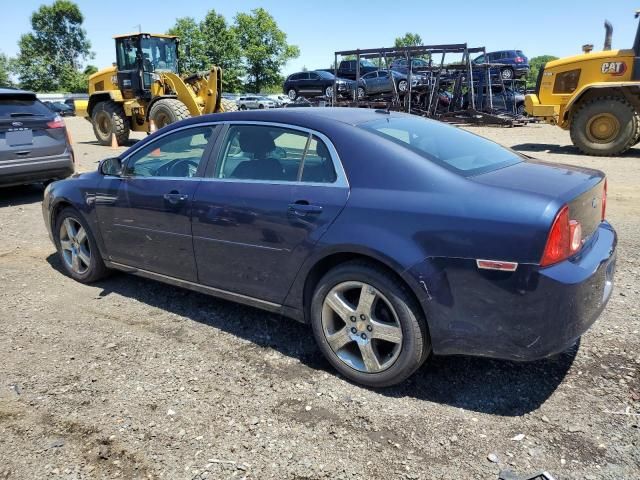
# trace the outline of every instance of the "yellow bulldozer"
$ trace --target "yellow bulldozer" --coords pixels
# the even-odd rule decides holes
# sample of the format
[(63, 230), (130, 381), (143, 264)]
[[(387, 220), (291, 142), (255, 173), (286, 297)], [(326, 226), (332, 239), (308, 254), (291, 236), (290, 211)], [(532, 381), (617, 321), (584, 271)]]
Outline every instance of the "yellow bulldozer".
[(89, 77), (89, 101), (75, 104), (77, 113), (85, 116), (91, 121), (96, 138), (103, 145), (110, 145), (114, 136), (119, 145), (127, 141), (131, 131), (150, 132), (151, 120), (158, 128), (189, 117), (238, 109), (235, 103), (222, 98), (222, 69), (215, 66), (208, 71), (185, 76), (179, 75), (178, 62), (178, 37), (161, 34), (138, 33), (115, 36), (116, 62), (110, 67), (100, 70)]
[(606, 34), (603, 51), (592, 52), (593, 45), (584, 45), (583, 54), (547, 62), (539, 72), (535, 93), (525, 96), (525, 107), (527, 114), (570, 131), (572, 143), (585, 154), (606, 156), (619, 155), (640, 141), (640, 27), (637, 31), (632, 49), (611, 50), (612, 25), (605, 21)]

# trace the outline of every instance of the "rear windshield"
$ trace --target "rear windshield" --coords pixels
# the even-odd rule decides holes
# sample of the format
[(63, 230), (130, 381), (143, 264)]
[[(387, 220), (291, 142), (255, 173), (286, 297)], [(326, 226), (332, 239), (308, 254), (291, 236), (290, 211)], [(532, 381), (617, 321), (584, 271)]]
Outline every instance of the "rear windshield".
[(24, 96), (16, 95), (6, 96), (2, 95), (0, 98), (0, 118), (15, 118), (29, 116), (53, 116), (52, 112), (41, 102), (31, 96)]
[(476, 175), (499, 169), (522, 161), (521, 157), (514, 152), (481, 137), (437, 121), (432, 121), (417, 117), (390, 117), (359, 124), (360, 127), (401, 145), (435, 163), (464, 176)]

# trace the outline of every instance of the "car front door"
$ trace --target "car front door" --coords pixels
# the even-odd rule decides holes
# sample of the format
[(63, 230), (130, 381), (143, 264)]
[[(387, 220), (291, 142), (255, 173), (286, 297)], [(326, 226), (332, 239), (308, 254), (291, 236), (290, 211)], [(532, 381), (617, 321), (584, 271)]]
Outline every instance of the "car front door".
[(378, 72), (371, 72), (366, 74), (361, 77), (361, 81), (363, 82), (365, 87), (365, 93), (370, 94), (376, 93), (377, 89), (377, 80)]
[(297, 127), (286, 127), (264, 123), (239, 124), (235, 123), (229, 125), (218, 145), (215, 165), (209, 168), (195, 196), (193, 222), (194, 247), (200, 283), (222, 290), (277, 304), (283, 301), (300, 267), (318, 240), (345, 205), (348, 195), (347, 181), (335, 151), (326, 137)]
[(322, 79), (317, 73), (313, 72), (309, 72), (309, 91), (313, 93), (319, 94), (323, 93)]
[(193, 197), (201, 178), (207, 156), (217, 127), (212, 125), (187, 127), (162, 136), (130, 154), (123, 162), (123, 173), (119, 176), (105, 176), (94, 199), (100, 228), (109, 261), (190, 281), (196, 281), (197, 275), (194, 259), (191, 226), (191, 217)]
[(379, 71), (377, 81), (377, 91), (383, 93), (390, 92), (394, 90), (393, 86), (392, 81), (393, 76), (387, 71)]

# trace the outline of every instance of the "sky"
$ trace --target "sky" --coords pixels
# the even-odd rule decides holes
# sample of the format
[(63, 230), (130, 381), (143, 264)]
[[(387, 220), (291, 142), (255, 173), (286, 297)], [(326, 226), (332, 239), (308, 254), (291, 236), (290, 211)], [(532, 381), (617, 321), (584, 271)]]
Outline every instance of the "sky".
[[(300, 48), (300, 57), (290, 61), (281, 71), (285, 75), (303, 69), (329, 68), (333, 60), (333, 51), (361, 48), (392, 47), (395, 38), (407, 32), (419, 33), (425, 44), (467, 43), (471, 46), (485, 46), (488, 50), (521, 49), (529, 58), (547, 53), (560, 57), (580, 53), (582, 44), (592, 43), (600, 51), (604, 38), (603, 22), (606, 18), (614, 24), (613, 48), (631, 48), (638, 23), (632, 16), (640, 4), (635, 0), (594, 1), (542, 0), (519, 2), (512, 0), (465, 1), (449, 2), (426, 0), (325, 0), (321, 2), (306, 2), (302, 0), (229, 0), (131, 1), (111, 0), (106, 4), (100, 1), (76, 0), (85, 17), (84, 27), (96, 56), (88, 62), (102, 68), (110, 65), (115, 59), (113, 35), (137, 30), (140, 23), (144, 32), (165, 33), (174, 23), (176, 18), (190, 16), (200, 21), (209, 9), (214, 9), (231, 23), (238, 12), (246, 12), (262, 6), (274, 17), (279, 26), (287, 35), (288, 42)], [(30, 31), (30, 16), (45, 0), (22, 0), (3, 10), (0, 52), (13, 56), (17, 54), (19, 35)]]

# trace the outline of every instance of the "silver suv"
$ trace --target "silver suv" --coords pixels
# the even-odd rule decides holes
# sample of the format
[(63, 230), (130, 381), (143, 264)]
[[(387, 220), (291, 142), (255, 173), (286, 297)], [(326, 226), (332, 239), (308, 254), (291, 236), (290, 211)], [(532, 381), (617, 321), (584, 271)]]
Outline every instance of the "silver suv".
[(237, 101), (238, 108), (241, 110), (254, 109), (258, 109), (273, 108), (277, 106), (274, 101), (265, 97), (259, 96), (255, 96), (241, 96)]

